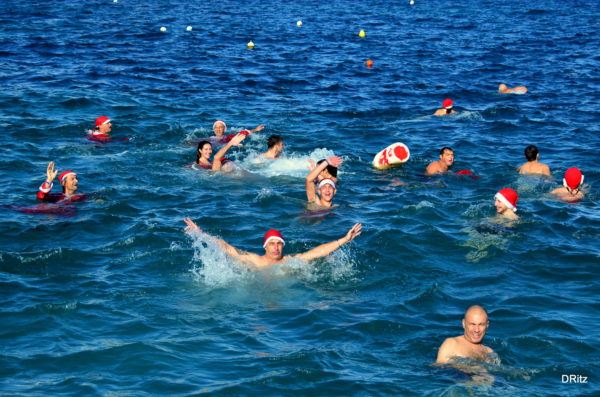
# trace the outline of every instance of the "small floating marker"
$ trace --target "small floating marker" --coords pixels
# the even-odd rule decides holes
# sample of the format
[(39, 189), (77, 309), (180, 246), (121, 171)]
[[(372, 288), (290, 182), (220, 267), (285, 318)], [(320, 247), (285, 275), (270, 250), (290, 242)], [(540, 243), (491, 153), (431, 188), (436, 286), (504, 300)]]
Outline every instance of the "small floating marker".
[(414, 0), (410, 0), (410, 4), (409, 2), (410, 5), (414, 5)]
[(186, 31), (192, 31), (193, 30), (192, 26), (187, 26), (186, 29)]
[(252, 49), (256, 46), (255, 45), (251, 40), (247, 45), (248, 49)]
[(160, 28), (161, 33), (162, 32), (166, 32), (167, 30), (167, 28), (163, 26), (163, 27)]
[(369, 59), (365, 62), (367, 68), (372, 68), (373, 64), (373, 60)]
[(118, 3), (118, 0), (113, 0), (113, 3)]
[(296, 24), (298, 27), (301, 27), (302, 25), (303, 24), (301, 20), (298, 20)]
[(362, 38), (366, 37), (366, 34), (364, 30), (362, 29), (361, 29), (358, 34), (358, 36)]

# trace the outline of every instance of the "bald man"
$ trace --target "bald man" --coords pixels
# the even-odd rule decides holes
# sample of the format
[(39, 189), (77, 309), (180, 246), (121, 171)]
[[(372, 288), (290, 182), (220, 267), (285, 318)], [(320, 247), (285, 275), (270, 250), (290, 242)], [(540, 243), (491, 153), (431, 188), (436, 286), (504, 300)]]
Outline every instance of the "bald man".
[(489, 325), (488, 315), (486, 311), (482, 306), (475, 305), (468, 308), (462, 321), (464, 334), (456, 337), (447, 338), (440, 347), (438, 353), (436, 363), (441, 364), (445, 364), (453, 361), (457, 358), (468, 358), (480, 361), (491, 362), (495, 362), (494, 358), (495, 354), (492, 349), (481, 344)]

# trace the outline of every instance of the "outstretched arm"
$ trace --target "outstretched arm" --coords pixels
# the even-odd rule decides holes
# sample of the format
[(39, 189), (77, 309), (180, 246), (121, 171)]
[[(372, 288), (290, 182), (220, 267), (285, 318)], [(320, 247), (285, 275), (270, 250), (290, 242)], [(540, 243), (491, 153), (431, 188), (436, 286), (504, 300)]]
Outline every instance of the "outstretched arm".
[(316, 193), (315, 181), (320, 173), (329, 165), (337, 168), (341, 165), (343, 161), (339, 156), (333, 156), (328, 158), (323, 162), (319, 164), (310, 171), (306, 178), (306, 190), (307, 198), (309, 202), (313, 202), (317, 198)]
[(239, 250), (223, 240), (217, 237), (208, 234), (204, 232), (198, 227), (196, 223), (189, 218), (185, 218), (184, 221), (187, 225), (185, 229), (187, 233), (188, 232), (199, 233), (207, 235), (214, 239), (218, 246), (222, 248), (227, 254), (237, 259), (245, 261), (251, 260), (248, 257), (256, 254), (252, 254)]
[(361, 234), (362, 226), (360, 223), (356, 223), (348, 232), (344, 237), (339, 239), (316, 247), (306, 252), (295, 255), (293, 257), (309, 261), (315, 259), (320, 258), (326, 256), (330, 254), (345, 244), (350, 242), (356, 237)]
[(241, 142), (247, 137), (243, 134), (238, 134), (233, 138), (215, 154), (212, 165), (212, 170), (220, 170), (222, 165), (222, 159), (230, 148), (233, 146), (241, 146)]
[(41, 200), (47, 199), (48, 196), (51, 190), (53, 185), (53, 181), (56, 177), (59, 171), (54, 169), (54, 162), (50, 161), (47, 167), (46, 174), (46, 179), (41, 185), (37, 193), (36, 197)]
[(258, 125), (257, 127), (251, 130), (248, 131), (251, 133), (252, 133), (260, 131), (264, 129), (264, 126), (262, 125)]

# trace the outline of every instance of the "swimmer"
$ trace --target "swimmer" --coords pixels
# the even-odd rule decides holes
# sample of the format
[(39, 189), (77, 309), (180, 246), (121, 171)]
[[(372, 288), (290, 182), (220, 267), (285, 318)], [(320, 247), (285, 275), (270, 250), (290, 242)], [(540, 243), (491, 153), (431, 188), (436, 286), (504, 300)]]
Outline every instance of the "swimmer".
[(499, 84), (498, 91), (498, 93), (507, 94), (513, 93), (516, 94), (524, 94), (528, 91), (527, 87), (523, 86), (518, 86), (513, 88), (509, 88), (504, 84)]
[(242, 146), (241, 142), (245, 139), (247, 135), (240, 133), (233, 137), (230, 141), (217, 152), (212, 162), (210, 160), (213, 151), (211, 142), (206, 141), (202, 141), (198, 144), (197, 151), (197, 157), (194, 165), (208, 170), (229, 172), (233, 171), (235, 167), (233, 162), (224, 158), (225, 155), (232, 146)]
[[(213, 125), (213, 131), (215, 135), (212, 138), (217, 140), (218, 143), (227, 143), (232, 139), (238, 134), (232, 134), (224, 135), (227, 128), (225, 122), (221, 120), (216, 120)], [(254, 132), (261, 131), (265, 127), (262, 125), (260, 125), (255, 128), (251, 130), (243, 130), (239, 132), (247, 135)]]
[(504, 188), (497, 192), (495, 196), (495, 205), (497, 212), (498, 216), (505, 218), (509, 220), (518, 220), (519, 218), (515, 213), (517, 210), (516, 205), (518, 201), (518, 194), (512, 189), (508, 188)]
[(448, 172), (454, 161), (454, 151), (449, 147), (443, 147), (440, 151), (439, 160), (431, 162), (427, 167), (425, 171), (425, 175), (432, 175), (437, 174), (444, 173)]
[(442, 109), (437, 109), (433, 115), (436, 116), (444, 116), (458, 113), (452, 109), (453, 105), (453, 101), (449, 98), (447, 98), (443, 101), (442, 105)]
[(551, 176), (549, 167), (545, 164), (538, 162), (539, 158), (538, 148), (534, 145), (530, 145), (525, 148), (525, 155), (527, 162), (520, 166), (518, 170), (520, 174), (539, 174), (547, 176)]
[(88, 138), (92, 140), (106, 140), (110, 139), (110, 133), (112, 129), (112, 123), (110, 119), (106, 116), (99, 116), (95, 121), (95, 126), (87, 132), (89, 134)]
[(447, 338), (439, 348), (436, 363), (441, 364), (451, 363), (458, 358), (465, 358), (492, 363), (497, 363), (497, 357), (492, 349), (482, 344), (483, 339), (489, 326), (488, 314), (484, 308), (477, 305), (475, 305), (468, 308), (462, 321), (464, 331), (463, 335)]
[[(54, 162), (51, 161), (47, 166), (46, 175), (46, 179), (41, 185), (37, 194), (37, 199), (50, 203), (67, 202), (76, 202), (85, 200), (85, 196), (81, 194), (75, 194), (75, 192), (78, 188), (78, 182), (76, 174), (71, 170), (64, 171), (58, 175), (58, 171), (54, 167)], [(62, 193), (50, 193), (53, 186), (53, 180), (58, 176), (58, 179), (61, 184), (63, 191)]]
[(563, 187), (557, 188), (549, 193), (556, 195), (560, 200), (567, 202), (575, 202), (579, 201), (584, 197), (585, 193), (581, 189), (584, 180), (584, 176), (581, 171), (577, 168), (569, 168), (565, 173), (563, 180)]
[[(331, 165), (327, 165), (318, 175), (315, 184), (319, 183), (324, 179), (330, 179), (336, 184), (338, 183), (337, 172), (338, 172), (337, 168)], [(308, 160), (309, 164), (308, 169), (311, 171), (315, 169), (319, 165), (324, 162), (326, 162), (326, 159), (321, 159), (315, 164), (314, 160), (310, 159)]]
[(261, 154), (264, 158), (271, 159), (275, 159), (279, 158), (283, 150), (284, 146), (283, 140), (280, 135), (271, 135), (267, 141), (268, 148), (267, 152)]
[(306, 176), (306, 193), (309, 205), (328, 208), (332, 207), (333, 198), (336, 193), (336, 184), (331, 178), (323, 178), (315, 187), (315, 182), (317, 182), (319, 176), (326, 167), (330, 165), (336, 168), (344, 162), (340, 157), (332, 156), (319, 164)]
[[(334, 241), (320, 245), (306, 252), (293, 255), (283, 255), (283, 250), (285, 242), (281, 233), (275, 229), (271, 229), (265, 233), (263, 243), (265, 254), (261, 255), (243, 251), (237, 249), (223, 240), (217, 237), (211, 236), (218, 245), (230, 256), (243, 262), (251, 264), (260, 269), (265, 267), (283, 263), (290, 259), (300, 259), (305, 261), (309, 261), (327, 256), (342, 246), (350, 242), (356, 237), (361, 234), (362, 224), (356, 223), (347, 233), (344, 237)], [(198, 226), (189, 218), (183, 219), (187, 225), (186, 231), (209, 235), (200, 230)]]

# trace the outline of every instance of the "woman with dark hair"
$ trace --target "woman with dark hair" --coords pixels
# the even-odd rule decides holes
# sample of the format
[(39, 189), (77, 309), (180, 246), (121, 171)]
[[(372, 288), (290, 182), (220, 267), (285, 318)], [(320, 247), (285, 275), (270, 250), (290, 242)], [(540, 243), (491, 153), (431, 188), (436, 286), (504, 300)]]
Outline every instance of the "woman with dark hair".
[(232, 146), (242, 146), (241, 143), (246, 137), (246, 135), (240, 133), (235, 136), (224, 146), (216, 153), (212, 162), (210, 160), (213, 151), (211, 142), (206, 141), (202, 141), (198, 144), (197, 151), (197, 157), (193, 166), (209, 170), (229, 172), (233, 171), (235, 167), (233, 162), (223, 157)]

